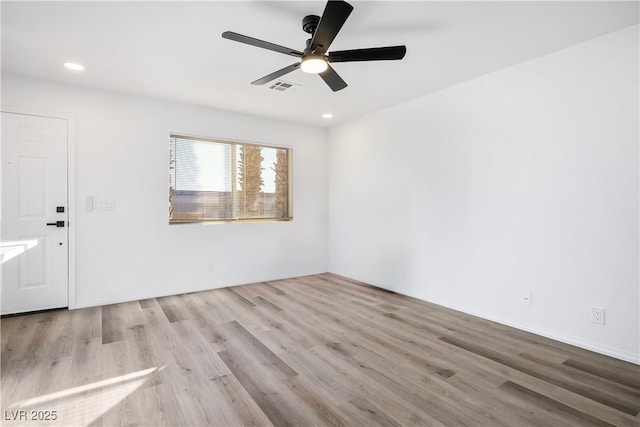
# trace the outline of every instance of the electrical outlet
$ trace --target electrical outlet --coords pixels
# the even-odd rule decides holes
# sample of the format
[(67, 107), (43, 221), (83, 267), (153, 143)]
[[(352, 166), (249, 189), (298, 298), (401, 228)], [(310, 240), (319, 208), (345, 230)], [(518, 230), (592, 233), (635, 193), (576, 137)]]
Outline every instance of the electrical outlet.
[(531, 292), (524, 292), (522, 295), (522, 304), (524, 305), (531, 306), (532, 304), (532, 296)]
[(605, 312), (604, 308), (596, 307), (592, 307), (592, 322), (596, 324), (604, 325), (605, 323)]
[(214, 263), (213, 262), (208, 265), (208, 272), (209, 274), (214, 273), (215, 269)]

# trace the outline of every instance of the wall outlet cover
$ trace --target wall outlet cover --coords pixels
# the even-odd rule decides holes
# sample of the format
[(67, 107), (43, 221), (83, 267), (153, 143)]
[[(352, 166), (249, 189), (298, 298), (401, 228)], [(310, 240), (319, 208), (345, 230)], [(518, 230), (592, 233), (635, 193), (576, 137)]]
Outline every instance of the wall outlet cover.
[(592, 322), (596, 324), (603, 325), (605, 324), (605, 309), (600, 307), (592, 307)]

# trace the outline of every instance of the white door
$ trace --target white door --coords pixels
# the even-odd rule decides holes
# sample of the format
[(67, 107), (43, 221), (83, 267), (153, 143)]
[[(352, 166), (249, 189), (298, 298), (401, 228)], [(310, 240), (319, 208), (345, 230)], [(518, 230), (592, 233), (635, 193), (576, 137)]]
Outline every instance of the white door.
[(63, 307), (68, 307), (68, 239), (67, 166), (67, 120), (2, 112), (2, 149), (0, 158), (2, 171), (1, 182), (2, 198), (1, 235), (2, 281), (0, 297), (1, 314), (8, 314)]

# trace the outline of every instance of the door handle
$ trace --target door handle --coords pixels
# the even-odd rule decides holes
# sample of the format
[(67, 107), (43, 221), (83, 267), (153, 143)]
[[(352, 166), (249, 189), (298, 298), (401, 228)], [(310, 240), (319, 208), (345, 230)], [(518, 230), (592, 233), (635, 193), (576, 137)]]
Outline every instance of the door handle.
[(65, 221), (63, 220), (59, 220), (61, 221), (58, 221), (50, 223), (46, 223), (47, 226), (55, 226), (59, 228), (61, 227), (65, 227)]

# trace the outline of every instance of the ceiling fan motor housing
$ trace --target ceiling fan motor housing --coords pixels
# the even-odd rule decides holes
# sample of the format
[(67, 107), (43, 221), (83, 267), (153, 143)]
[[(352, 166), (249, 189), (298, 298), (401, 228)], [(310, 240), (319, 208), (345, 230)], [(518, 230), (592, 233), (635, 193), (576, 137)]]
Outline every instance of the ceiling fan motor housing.
[(302, 26), (303, 30), (307, 33), (312, 34), (314, 33), (317, 27), (320, 20), (320, 17), (316, 15), (308, 15), (303, 18), (302, 22)]

